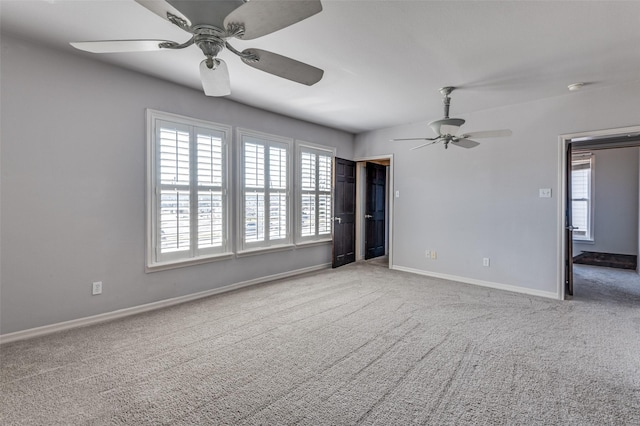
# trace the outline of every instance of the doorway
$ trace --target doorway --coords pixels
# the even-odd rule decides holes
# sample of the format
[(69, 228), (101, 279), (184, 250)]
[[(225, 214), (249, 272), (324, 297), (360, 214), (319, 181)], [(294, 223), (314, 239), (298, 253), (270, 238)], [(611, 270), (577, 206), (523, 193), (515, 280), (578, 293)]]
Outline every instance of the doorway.
[[(561, 194), (559, 201), (560, 210), (558, 231), (560, 244), (559, 251), (562, 260), (559, 265), (558, 295), (562, 300), (574, 296), (574, 287), (592, 290), (584, 271), (589, 271), (588, 276), (595, 276), (590, 269), (604, 268), (596, 276), (603, 277), (614, 277), (616, 271), (606, 266), (594, 266), (574, 265), (574, 260), (581, 257), (586, 253), (597, 253), (607, 246), (603, 241), (609, 232), (603, 224), (617, 222), (621, 215), (626, 217), (629, 226), (620, 228), (619, 234), (626, 234), (626, 251), (633, 251), (636, 259), (640, 248), (640, 211), (638, 190), (640, 179), (638, 168), (640, 161), (640, 150), (629, 151), (623, 148), (640, 147), (640, 126), (628, 127), (564, 135), (560, 136), (560, 170), (559, 175)], [(605, 222), (603, 211), (597, 212), (591, 204), (591, 214), (595, 219), (587, 225), (586, 234), (592, 238), (585, 238), (585, 221), (579, 213), (585, 210), (579, 195), (577, 200), (572, 194), (572, 176), (580, 180), (582, 171), (572, 172), (572, 163), (584, 164), (583, 157), (576, 157), (575, 152), (590, 153), (594, 160), (591, 179), (600, 195), (610, 194), (610, 190), (602, 191), (603, 181), (610, 185), (616, 184), (603, 176), (608, 168), (610, 177), (623, 173), (616, 164), (605, 167), (604, 161), (598, 166), (597, 156), (599, 152), (602, 159), (615, 157), (616, 150), (618, 159), (625, 157), (636, 165), (626, 172), (631, 175), (623, 182), (633, 181), (631, 197), (618, 198), (619, 201), (604, 200), (596, 195), (590, 202), (613, 211)], [(636, 264), (636, 268), (632, 275), (636, 277), (640, 288), (640, 268)], [(596, 184), (593, 175), (597, 176), (600, 171), (600, 182)], [(612, 253), (600, 253), (607, 256), (616, 254), (614, 249)], [(613, 186), (615, 193), (621, 188)], [(578, 249), (579, 253), (574, 252), (574, 245)], [(578, 213), (572, 213), (573, 206)], [(574, 231), (579, 238), (574, 239)], [(600, 285), (605, 281), (599, 278)]]
[(391, 268), (393, 264), (392, 251), (392, 242), (393, 192), (393, 156), (390, 154), (385, 156), (361, 158), (356, 159), (357, 165), (356, 223), (356, 260), (370, 263), (380, 266)]
[(364, 221), (364, 242), (365, 246), (364, 255), (365, 260), (374, 259), (387, 254), (387, 222), (386, 213), (387, 209), (386, 202), (386, 172), (387, 166), (372, 162), (366, 162)]

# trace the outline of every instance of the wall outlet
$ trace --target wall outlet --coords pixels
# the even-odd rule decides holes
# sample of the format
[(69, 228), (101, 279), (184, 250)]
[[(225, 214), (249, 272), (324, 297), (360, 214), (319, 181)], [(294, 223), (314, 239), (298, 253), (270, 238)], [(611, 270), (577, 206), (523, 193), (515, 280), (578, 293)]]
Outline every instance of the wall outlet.
[(102, 294), (102, 282), (100, 281), (96, 282), (93, 282), (92, 285), (92, 295), (97, 295)]
[(431, 258), (432, 260), (436, 260), (437, 258), (437, 252), (434, 250), (432, 250), (431, 253)]
[(552, 189), (550, 188), (540, 188), (539, 191), (539, 197), (542, 198), (551, 198), (552, 196)]
[(485, 258), (487, 257), (483, 258), (483, 266), (485, 267), (489, 267), (490, 265), (490, 258)]
[(428, 259), (432, 258), (431, 257), (431, 252), (430, 250), (426, 250), (425, 253), (425, 257)]

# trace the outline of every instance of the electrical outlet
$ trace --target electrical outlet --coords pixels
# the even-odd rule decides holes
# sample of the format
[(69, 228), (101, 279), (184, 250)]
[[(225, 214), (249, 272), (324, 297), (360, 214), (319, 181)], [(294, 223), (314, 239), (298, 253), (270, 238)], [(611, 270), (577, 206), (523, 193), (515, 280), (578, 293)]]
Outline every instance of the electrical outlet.
[(483, 258), (483, 266), (485, 267), (489, 267), (490, 265), (490, 258)]
[(431, 253), (431, 258), (432, 260), (436, 260), (437, 258), (437, 252), (434, 250), (432, 250)]
[(539, 191), (539, 197), (542, 198), (551, 198), (552, 196), (552, 189), (550, 188), (540, 188)]
[(92, 295), (97, 295), (102, 294), (102, 282), (100, 281), (96, 282), (93, 282), (92, 285)]
[(432, 258), (431, 257), (431, 252), (430, 250), (426, 250), (425, 253), (425, 257), (428, 259)]

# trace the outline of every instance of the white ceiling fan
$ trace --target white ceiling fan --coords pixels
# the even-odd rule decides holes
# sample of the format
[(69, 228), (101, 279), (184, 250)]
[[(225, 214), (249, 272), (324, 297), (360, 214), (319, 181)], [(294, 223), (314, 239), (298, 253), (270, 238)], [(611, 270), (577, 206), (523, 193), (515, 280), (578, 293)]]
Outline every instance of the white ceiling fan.
[(392, 141), (415, 140), (424, 140), (429, 142), (410, 149), (413, 150), (438, 143), (443, 142), (446, 149), (450, 143), (455, 146), (459, 146), (465, 148), (472, 148), (478, 146), (480, 143), (469, 138), (484, 138), (512, 136), (512, 131), (508, 129), (475, 132), (458, 135), (461, 126), (465, 123), (464, 119), (449, 117), (450, 99), (450, 94), (456, 87), (447, 86), (440, 89), (440, 92), (444, 97), (443, 101), (444, 105), (444, 118), (439, 120), (433, 121), (428, 124), (438, 136), (431, 138), (410, 138), (392, 139)]
[(214, 1), (192, 0), (134, 0), (139, 4), (192, 35), (190, 39), (183, 44), (167, 40), (114, 40), (75, 42), (70, 43), (74, 48), (94, 53), (108, 53), (183, 49), (194, 44), (200, 48), (206, 57), (200, 64), (200, 74), (204, 91), (207, 96), (224, 96), (230, 94), (230, 82), (228, 70), (225, 62), (216, 56), (225, 48), (239, 56), (244, 63), (255, 68), (282, 78), (310, 86), (322, 80), (323, 70), (281, 55), (260, 49), (247, 49), (239, 51), (232, 47), (227, 40), (234, 37), (244, 40), (250, 40), (272, 33), (308, 18), (322, 11), (321, 0), (218, 0)]

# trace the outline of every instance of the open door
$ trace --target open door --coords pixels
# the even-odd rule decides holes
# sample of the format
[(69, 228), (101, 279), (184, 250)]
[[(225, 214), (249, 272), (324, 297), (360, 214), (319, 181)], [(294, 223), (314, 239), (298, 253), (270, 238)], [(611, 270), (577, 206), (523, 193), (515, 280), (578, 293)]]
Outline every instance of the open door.
[(385, 255), (385, 228), (386, 184), (386, 167), (382, 165), (373, 163), (367, 162), (366, 167), (366, 184), (365, 233), (365, 259), (370, 259)]
[(332, 267), (335, 268), (355, 261), (356, 235), (355, 221), (356, 211), (356, 163), (345, 159), (335, 158), (334, 171), (334, 187), (333, 246)]
[(571, 180), (572, 174), (572, 144), (567, 142), (565, 171), (566, 193), (565, 230), (566, 249), (565, 258), (565, 296), (573, 296), (573, 235), (572, 214), (572, 184)]

